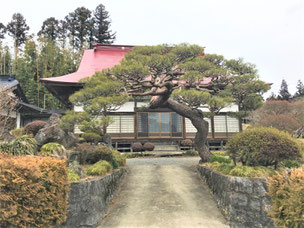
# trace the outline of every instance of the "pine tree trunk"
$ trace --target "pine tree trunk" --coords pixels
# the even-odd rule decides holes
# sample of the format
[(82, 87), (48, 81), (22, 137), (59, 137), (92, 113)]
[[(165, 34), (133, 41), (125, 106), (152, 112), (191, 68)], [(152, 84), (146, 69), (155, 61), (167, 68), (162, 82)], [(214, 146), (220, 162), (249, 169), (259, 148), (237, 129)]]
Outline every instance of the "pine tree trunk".
[(208, 132), (209, 129), (208, 122), (203, 119), (203, 114), (200, 110), (194, 109), (192, 109), (173, 100), (169, 98), (165, 104), (164, 106), (166, 106), (180, 115), (190, 119), (193, 125), (197, 130), (194, 141), (194, 146), (195, 148), (198, 152), (201, 158), (202, 163), (207, 161), (213, 156), (206, 145)]

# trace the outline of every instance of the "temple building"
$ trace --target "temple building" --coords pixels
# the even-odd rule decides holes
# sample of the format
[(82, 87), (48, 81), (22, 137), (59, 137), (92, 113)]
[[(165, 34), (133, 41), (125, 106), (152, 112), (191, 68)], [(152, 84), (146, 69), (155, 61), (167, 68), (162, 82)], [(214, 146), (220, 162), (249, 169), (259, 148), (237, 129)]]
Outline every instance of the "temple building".
[[(110, 113), (110, 116), (114, 119), (114, 123), (108, 127), (107, 132), (112, 136), (113, 146), (122, 151), (129, 151), (133, 142), (154, 142), (154, 144), (161, 144), (171, 145), (172, 149), (180, 149), (180, 142), (184, 139), (191, 139), (195, 137), (196, 130), (191, 121), (166, 108), (156, 109), (150, 109), (146, 108), (148, 102), (135, 97), (134, 100), (126, 103), (117, 111)], [(133, 46), (121, 45), (106, 45), (96, 44), (93, 49), (85, 50), (79, 67), (76, 72), (62, 76), (42, 79), (41, 80), (49, 91), (55, 96), (68, 108), (74, 108), (75, 111), (81, 111), (83, 107), (73, 107), (68, 99), (70, 95), (82, 88), (83, 84), (80, 80), (84, 78), (92, 76), (95, 72), (110, 68), (120, 63), (126, 53), (132, 50)], [(209, 127), (208, 142), (210, 147), (221, 148), (230, 136), (240, 131), (240, 120), (227, 114), (233, 112), (239, 111), (237, 105), (232, 105), (223, 109), (219, 114), (214, 117), (214, 122), (209, 119), (205, 119), (209, 122)], [(202, 86), (208, 84), (208, 81), (201, 81)], [(212, 121), (215, 124), (211, 125)]]

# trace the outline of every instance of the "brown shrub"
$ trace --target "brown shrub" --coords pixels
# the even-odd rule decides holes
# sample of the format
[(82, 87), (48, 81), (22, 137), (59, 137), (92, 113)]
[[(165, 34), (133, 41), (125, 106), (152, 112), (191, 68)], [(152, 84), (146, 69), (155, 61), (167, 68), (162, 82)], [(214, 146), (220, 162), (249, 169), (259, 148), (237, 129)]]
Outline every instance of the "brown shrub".
[(144, 151), (153, 151), (155, 147), (153, 143), (149, 142), (145, 142), (147, 143), (144, 143), (143, 148)]
[(32, 134), (34, 137), (38, 132), (39, 130), (43, 128), (46, 124), (46, 122), (38, 120), (31, 122), (27, 124), (24, 128), (25, 133), (28, 134)]
[(83, 142), (85, 143), (78, 144), (76, 148), (76, 151), (80, 152), (79, 153), (79, 163), (81, 164), (85, 164), (86, 162), (86, 158), (87, 160), (88, 153), (92, 152), (94, 150), (95, 146), (94, 146), (89, 143)]
[(68, 207), (68, 199), (69, 185), (67, 175), (67, 171), (64, 160), (48, 157), (24, 156), (10, 156), (0, 155), (0, 227), (51, 227), (57, 224), (61, 224), (65, 220)]
[(86, 163), (91, 164), (93, 164), (101, 160), (106, 160), (104, 161), (112, 162), (113, 160), (112, 150), (107, 146), (103, 145), (102, 146), (98, 146), (92, 151), (87, 154), (87, 156)]
[(143, 149), (142, 144), (140, 142), (136, 142), (132, 144), (132, 150), (135, 152), (141, 152)]
[(271, 197), (271, 211), (268, 212), (278, 227), (303, 227), (304, 221), (304, 166), (300, 169), (293, 169), (289, 172), (284, 174), (277, 173), (277, 175), (268, 178), (269, 194)]
[(193, 143), (191, 139), (184, 139), (186, 140), (182, 140), (181, 143), (182, 146), (186, 146), (190, 147), (194, 144)]

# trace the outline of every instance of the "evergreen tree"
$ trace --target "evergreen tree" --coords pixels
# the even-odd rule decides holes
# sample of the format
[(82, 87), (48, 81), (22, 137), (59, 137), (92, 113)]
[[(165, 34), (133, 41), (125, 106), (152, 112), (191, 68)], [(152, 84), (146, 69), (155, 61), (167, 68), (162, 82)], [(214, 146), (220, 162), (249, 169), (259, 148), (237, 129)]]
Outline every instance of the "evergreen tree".
[(277, 100), (277, 97), (274, 92), (271, 92), (271, 94), (266, 100), (268, 101), (273, 100)]
[(3, 46), (2, 45), (1, 41), (0, 43), (0, 74), (2, 74), (7, 75), (12, 73), (12, 58), (10, 50), (8, 46), (7, 45)]
[(105, 9), (104, 5), (101, 4), (97, 6), (93, 13), (94, 17), (93, 19), (94, 21), (94, 41), (98, 43), (102, 43), (111, 44), (115, 40), (116, 34), (117, 33), (113, 33), (109, 28), (110, 28), (111, 21), (110, 21), (108, 12)]
[(65, 47), (66, 41), (67, 36), (68, 38), (68, 24), (66, 20), (61, 20), (59, 21), (58, 30), (58, 39), (61, 44), (62, 47)]
[(40, 36), (42, 36), (50, 40), (55, 41), (59, 36), (59, 21), (54, 18), (55, 17), (50, 17), (44, 21), (40, 31), (39, 31), (37, 35)]
[(82, 49), (86, 47), (84, 47), (85, 42), (89, 43), (90, 39), (90, 35), (93, 25), (92, 23), (91, 12), (90, 10), (84, 7), (80, 7), (75, 10), (75, 11), (71, 13), (65, 18), (68, 25), (68, 30), (71, 37), (71, 41), (74, 48), (78, 49)]
[(7, 28), (8, 34), (14, 39), (15, 55), (15, 61), (17, 58), (18, 53), (18, 49), (26, 40), (26, 36), (29, 29), (29, 27), (27, 24), (25, 19), (22, 14), (18, 13), (14, 13), (11, 22), (8, 23)]
[(0, 41), (2, 38), (3, 40), (6, 32), (6, 28), (0, 21)]
[(283, 78), (281, 85), (281, 86), (278, 97), (279, 100), (284, 100), (289, 101), (291, 99), (291, 95), (288, 90), (288, 86), (285, 80)]
[(295, 93), (294, 98), (303, 97), (304, 97), (304, 85), (302, 81), (300, 80), (298, 80), (296, 88), (297, 88), (297, 92)]

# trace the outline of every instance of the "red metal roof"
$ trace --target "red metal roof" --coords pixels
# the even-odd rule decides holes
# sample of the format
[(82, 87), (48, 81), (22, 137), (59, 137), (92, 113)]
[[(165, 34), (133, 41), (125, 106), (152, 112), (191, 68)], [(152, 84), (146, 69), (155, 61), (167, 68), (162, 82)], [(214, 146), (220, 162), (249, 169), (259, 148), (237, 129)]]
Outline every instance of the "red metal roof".
[(127, 52), (131, 50), (133, 46), (113, 45), (101, 45), (93, 47), (95, 49), (85, 50), (79, 67), (77, 71), (73, 73), (57, 77), (47, 78), (42, 78), (41, 81), (46, 82), (70, 83), (78, 83), (81, 79), (92, 76), (96, 71), (100, 71), (104, 69), (108, 69), (120, 63), (120, 62), (124, 57)]

